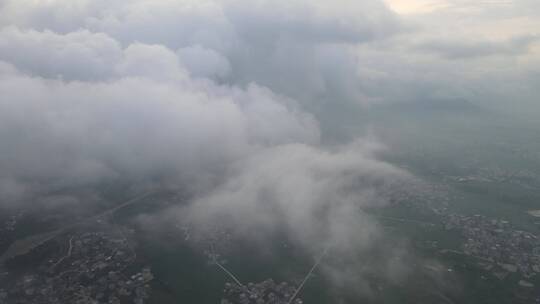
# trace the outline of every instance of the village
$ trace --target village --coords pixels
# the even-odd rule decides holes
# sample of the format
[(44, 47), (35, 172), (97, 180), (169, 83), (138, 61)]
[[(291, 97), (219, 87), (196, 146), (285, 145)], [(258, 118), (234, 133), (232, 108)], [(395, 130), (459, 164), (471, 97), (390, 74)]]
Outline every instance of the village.
[[(37, 266), (35, 271), (21, 275), (8, 273), (1, 285), (0, 294), (0, 303), (12, 304), (21, 303), (66, 303), (89, 304), (106, 303), (113, 304), (130, 303), (143, 304), (148, 297), (151, 288), (149, 283), (154, 278), (150, 268), (137, 266), (137, 257), (128, 236), (129, 232), (119, 228), (111, 231), (76, 232), (64, 235), (23, 257), (18, 257), (7, 263), (23, 263), (30, 258), (43, 260)], [(66, 243), (59, 250), (55, 250), (55, 243)], [(53, 251), (54, 255), (38, 256)]]
[(446, 219), (444, 224), (446, 230), (454, 230), (460, 232), (465, 239), (461, 253), (474, 258), (477, 260), (478, 265), (501, 280), (513, 273), (519, 274), (522, 278), (519, 282), (519, 286), (527, 288), (533, 288), (534, 284), (530, 281), (540, 274), (540, 238), (534, 234), (530, 232), (515, 229), (508, 221), (499, 219), (493, 219), (480, 215), (466, 216), (468, 215), (449, 214)]

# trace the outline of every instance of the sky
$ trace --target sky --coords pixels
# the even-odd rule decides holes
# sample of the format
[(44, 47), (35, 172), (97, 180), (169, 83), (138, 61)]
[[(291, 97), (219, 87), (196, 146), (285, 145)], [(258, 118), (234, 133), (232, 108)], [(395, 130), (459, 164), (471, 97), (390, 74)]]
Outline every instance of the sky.
[[(333, 1), (309, 0), (270, 1), (264, 0), (125, 0), (0, 0), (0, 207), (31, 206), (48, 190), (66, 187), (85, 187), (109, 181), (143, 183), (150, 179), (189, 190), (189, 202), (147, 221), (188, 221), (201, 227), (217, 218), (226, 220), (240, 236), (252, 237), (249, 232), (257, 230), (260, 240), (284, 228), (307, 250), (318, 250), (330, 241), (342, 253), (368, 249), (381, 236), (381, 229), (361, 208), (386, 204), (388, 189), (417, 181), (413, 175), (381, 159), (378, 155), (389, 147), (367, 132), (344, 142), (332, 143), (327, 127), (341, 124), (340, 113), (363, 113), (381, 105), (463, 100), (488, 108), (531, 119), (540, 113), (538, 101), (540, 82), (540, 3), (536, 0), (337, 0)], [(84, 207), (84, 200), (69, 203)], [(339, 273), (339, 267), (328, 272)]]

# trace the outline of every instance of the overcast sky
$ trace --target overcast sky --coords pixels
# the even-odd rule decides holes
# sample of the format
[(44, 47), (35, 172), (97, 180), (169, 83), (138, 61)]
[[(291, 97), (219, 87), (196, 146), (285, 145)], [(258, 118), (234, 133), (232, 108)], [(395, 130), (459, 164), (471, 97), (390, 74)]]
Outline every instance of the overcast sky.
[(407, 65), (409, 69), (421, 69), (430, 76), (431, 81), (437, 81), (439, 93), (459, 95), (471, 101), (506, 109), (519, 108), (524, 112), (534, 110), (537, 115), (539, 107), (535, 100), (538, 95), (540, 52), (539, 36), (540, 20), (540, 5), (539, 1), (521, 0), (484, 0), (480, 1), (458, 0), (388, 0), (387, 4), (415, 29), (396, 39), (394, 46), (407, 46), (401, 49), (409, 58)]

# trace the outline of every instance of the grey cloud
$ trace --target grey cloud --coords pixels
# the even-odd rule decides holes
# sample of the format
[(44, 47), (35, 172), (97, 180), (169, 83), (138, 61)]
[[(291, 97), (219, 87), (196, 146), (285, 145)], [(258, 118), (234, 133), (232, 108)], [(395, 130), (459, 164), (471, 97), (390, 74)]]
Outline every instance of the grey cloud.
[(337, 250), (349, 250), (361, 248), (370, 244), (369, 238), (379, 233), (368, 216), (363, 215), (361, 208), (385, 204), (385, 191), (409, 180), (410, 176), (405, 172), (372, 157), (374, 144), (358, 142), (332, 151), (324, 150), (300, 144), (291, 144), (263, 150), (239, 163), (235, 173), (229, 180), (212, 191), (197, 198), (193, 204), (186, 208), (181, 208), (178, 215), (186, 217), (185, 221), (204, 227), (205, 223), (214, 222), (218, 219), (225, 226), (229, 225), (238, 234), (245, 235), (257, 230), (257, 238), (269, 234), (277, 233), (281, 228), (292, 232), (291, 238), (306, 247), (319, 250), (330, 244)]
[[(310, 115), (294, 109), (284, 98), (254, 84), (243, 90), (238, 88), (220, 87), (208, 82), (199, 82), (186, 78), (163, 79), (154, 75), (163, 66), (174, 66), (176, 56), (169, 50), (171, 63), (162, 63), (164, 50), (154, 46), (134, 45), (126, 48), (126, 57), (118, 62), (125, 74), (119, 78), (105, 82), (64, 82), (60, 80), (48, 80), (27, 76), (4, 64), (0, 85), (2, 99), (0, 103), (2, 151), (0, 161), (2, 179), (6, 182), (6, 196), (21, 187), (21, 181), (82, 184), (116, 176), (139, 177), (170, 174), (196, 182), (198, 177), (215, 175), (230, 162), (249, 153), (253, 147), (293, 142), (318, 142), (318, 131), (316, 123)], [(154, 58), (158, 62), (148, 68), (149, 58)], [(172, 68), (170, 73), (186, 74)]]
[(136, 41), (148, 43), (159, 43), (174, 48), (184, 45), (199, 44), (222, 51), (227, 46), (233, 46), (239, 39), (252, 43), (259, 39), (278, 41), (282, 37), (288, 36), (296, 40), (319, 42), (353, 42), (364, 41), (377, 36), (389, 34), (398, 30), (399, 20), (380, 0), (371, 0), (359, 2), (343, 0), (336, 2), (302, 0), (289, 2), (232, 0), (176, 1), (150, 2), (141, 0), (131, 1), (90, 1), (86, 0), (68, 4), (60, 1), (31, 3), (9, 0), (4, 3), (2, 11), (4, 24), (35, 28), (39, 30), (49, 29), (61, 33), (73, 32), (81, 27), (104, 32), (128, 44)]
[[(331, 242), (337, 256), (347, 258), (367, 251), (383, 238), (381, 228), (361, 209), (387, 204), (387, 192), (413, 180), (409, 174), (377, 158), (378, 147), (370, 139), (338, 147), (323, 146), (321, 121), (328, 120), (340, 124), (331, 112), (344, 104), (361, 105), (383, 100), (430, 94), (445, 94), (461, 84), (452, 76), (438, 77), (429, 63), (418, 68), (393, 49), (381, 52), (373, 46), (374, 42), (388, 39), (400, 32), (401, 20), (377, 0), (359, 1), (290, 1), (286, 2), (233, 0), (215, 1), (9, 1), (3, 1), (0, 16), (0, 203), (24, 201), (40, 190), (54, 185), (81, 186), (114, 179), (142, 182), (149, 178), (195, 190), (183, 208), (174, 207), (156, 220), (187, 221), (200, 228), (218, 218), (241, 236), (261, 241), (283, 230), (303, 249), (312, 253)], [(346, 267), (337, 266), (325, 269), (337, 281), (348, 273)], [(399, 248), (390, 248), (388, 258), (401, 253)]]
[[(349, 3), (337, 10), (324, 3), (301, 2), (282, 5), (262, 1), (254, 4), (253, 11), (247, 12), (242, 1), (210, 1), (191, 3), (180, 1), (149, 3), (142, 1), (125, 2), (81, 1), (69, 5), (64, 2), (30, 3), (7, 1), (2, 8), (3, 24), (0, 34), (1, 59), (14, 66), (4, 73), (3, 94), (8, 97), (3, 105), (6, 110), (5, 130), (13, 130), (20, 124), (22, 134), (32, 134), (32, 139), (22, 136), (5, 137), (9, 156), (16, 150), (32, 151), (31, 146), (37, 141), (44, 141), (42, 158), (31, 153), (20, 155), (21, 162), (3, 163), (8, 169), (5, 174), (44, 178), (47, 174), (67, 180), (76, 177), (111, 176), (123, 171), (147, 172), (150, 168), (167, 168), (178, 159), (181, 164), (195, 163), (205, 155), (196, 153), (197, 149), (213, 151), (197, 141), (214, 139), (217, 146), (223, 144), (224, 150), (209, 156), (213, 164), (239, 157), (254, 147), (296, 142), (317, 143), (319, 130), (311, 115), (303, 112), (300, 104), (326, 92), (327, 87), (337, 92), (344, 87), (333, 87), (341, 82), (351, 70), (341, 68), (351, 65), (348, 53), (335, 46), (323, 44), (364, 41), (380, 34), (384, 36), (394, 30), (396, 19), (379, 1), (370, 1), (363, 4)], [(247, 30), (251, 27), (254, 32), (272, 31), (265, 34), (276, 42), (270, 50)], [(171, 152), (143, 149), (168, 144)], [(155, 136), (140, 138), (134, 134), (152, 130)], [(176, 128), (182, 133), (174, 137), (163, 133)], [(225, 79), (230, 85), (216, 85), (214, 78)], [(281, 40), (289, 32), (297, 42)], [(276, 94), (271, 90), (297, 98), (301, 102)], [(286, 71), (287, 66), (297, 64), (298, 69)], [(60, 150), (69, 153), (68, 157), (60, 157)], [(127, 122), (128, 113), (137, 123)], [(306, 75), (313, 75), (306, 81), (301, 81)], [(270, 86), (266, 89), (252, 82)], [(142, 122), (150, 125), (143, 127), (137, 124)], [(21, 91), (31, 91), (23, 97)], [(259, 67), (270, 70), (266, 74)], [(303, 11), (310, 13), (301, 18)], [(357, 18), (360, 13), (366, 18)]]
[(503, 41), (480, 40), (450, 40), (438, 39), (429, 40), (419, 44), (416, 48), (420, 50), (434, 53), (449, 59), (468, 59), (487, 56), (508, 55), (515, 55), (526, 54), (531, 46), (539, 40), (540, 36), (529, 35), (525, 36), (522, 36)]
[(92, 33), (87, 30), (81, 30), (63, 35), (57, 34), (48, 30), (41, 32), (33, 30), (21, 30), (16, 27), (10, 26), (0, 30), (0, 59), (12, 63), (22, 70), (37, 75), (51, 78), (64, 77), (68, 79), (93, 80), (106, 79), (112, 72), (112, 68), (122, 55), (122, 50), (119, 44), (113, 39), (104, 34)]
[[(324, 1), (295, 1), (289, 2), (233, 0), (213, 1), (177, 1), (149, 2), (140, 0), (127, 2), (80, 1), (75, 5), (68, 5), (62, 1), (21, 5), (14, 1), (7, 1), (1, 18), (12, 25), (17, 25), (21, 28), (51, 29), (60, 34), (73, 32), (81, 28), (105, 34), (118, 41), (125, 47), (133, 43), (158, 44), (177, 51), (180, 57), (188, 57), (186, 66), (194, 76), (215, 77), (232, 84), (246, 85), (253, 81), (294, 98), (305, 104), (317, 104), (344, 99), (349, 103), (365, 104), (365, 97), (357, 90), (358, 84), (354, 73), (355, 59), (349, 50), (348, 46), (386, 38), (399, 32), (401, 27), (401, 20), (379, 0), (330, 2)], [(196, 50), (199, 60), (194, 60), (192, 55)]]
[(268, 46), (268, 42), (278, 42), (282, 39), (306, 43), (356, 43), (392, 34), (399, 30), (399, 19), (391, 11), (387, 9), (381, 1), (373, 0), (358, 2), (340, 0), (331, 3), (326, 1), (296, 1), (286, 2), (252, 1), (248, 5), (243, 1), (236, 0), (229, 3), (224, 8), (226, 14), (242, 37), (250, 43), (261, 43)]
[(224, 56), (214, 50), (202, 47), (198, 45), (195, 45), (178, 49), (177, 53), (181, 61), (187, 68), (191, 74), (197, 77), (214, 78), (221, 79), (229, 75), (231, 68), (229, 60)]
[(392, 192), (398, 188), (402, 189), (416, 181), (406, 172), (380, 160), (375, 157), (382, 147), (364, 139), (342, 147), (324, 148), (300, 144), (288, 144), (261, 150), (236, 163), (227, 181), (208, 192), (198, 194), (190, 205), (170, 208), (155, 218), (143, 219), (145, 226), (156, 226), (156, 222), (161, 223), (169, 221), (176, 225), (186, 225), (194, 235), (206, 233), (207, 228), (230, 232), (236, 238), (247, 239), (258, 244), (257, 248), (263, 252), (271, 250), (271, 241), (284, 233), (290, 245), (305, 250), (308, 254), (317, 255), (329, 248), (333, 257), (332, 261), (327, 261), (322, 269), (336, 288), (344, 288), (362, 293), (371, 291), (367, 286), (361, 291), (358, 285), (366, 282), (362, 270), (373, 271), (399, 281), (399, 276), (409, 268), (398, 260), (405, 255), (402, 245), (384, 249), (377, 264), (365, 265), (363, 258), (375, 247), (386, 243), (386, 237), (376, 221), (363, 210), (368, 207), (377, 208), (388, 203)]

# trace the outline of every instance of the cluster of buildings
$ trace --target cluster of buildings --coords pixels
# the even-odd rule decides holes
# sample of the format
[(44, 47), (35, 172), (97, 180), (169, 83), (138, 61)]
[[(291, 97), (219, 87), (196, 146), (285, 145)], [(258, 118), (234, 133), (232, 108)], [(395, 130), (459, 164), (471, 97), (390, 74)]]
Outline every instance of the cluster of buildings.
[(13, 214), (12, 214), (4, 218), (0, 222), (0, 252), (6, 249), (9, 245), (14, 239), (14, 233), (16, 226), (19, 222), (19, 220), (23, 217), (24, 213), (23, 211)]
[(459, 230), (466, 240), (463, 246), (463, 253), (477, 259), (479, 265), (500, 279), (503, 279), (511, 273), (519, 273), (523, 278), (520, 284), (523, 287), (534, 287), (534, 285), (526, 280), (534, 277), (540, 274), (540, 238), (534, 234), (529, 232), (514, 229), (508, 221), (493, 219), (479, 215), (472, 216), (453, 214), (449, 214), (445, 221), (445, 229)]
[(17, 224), (19, 220), (24, 214), (24, 213), (25, 212), (21, 211), (16, 214), (10, 215), (4, 223), (2, 229), (3, 230), (10, 231), (14, 231)]
[[(243, 286), (233, 283), (226, 283), (224, 290), (224, 297), (221, 301), (221, 304), (288, 304), (296, 289), (296, 287), (285, 282), (277, 283), (270, 279), (268, 279), (259, 283), (248, 283), (247, 285)], [(296, 298), (292, 303), (297, 304), (301, 304), (304, 302), (300, 299)]]
[(0, 287), (0, 303), (12, 304), (63, 303), (90, 304), (117, 304), (128, 303), (143, 304), (148, 297), (150, 289), (149, 283), (154, 278), (149, 268), (139, 268), (136, 264), (136, 255), (128, 239), (122, 231), (112, 232), (88, 232), (58, 237), (56, 241), (65, 244), (51, 256), (37, 257), (32, 259), (41, 259), (40, 265), (33, 270), (22, 275), (16, 274), (5, 280), (5, 288)]
[(524, 181), (537, 181), (539, 178), (538, 174), (531, 170), (526, 169), (512, 170), (507, 170), (497, 167), (492, 167), (488, 168), (481, 168), (479, 171), (479, 175), (486, 176), (487, 179), (491, 181), (510, 183), (518, 183)]

